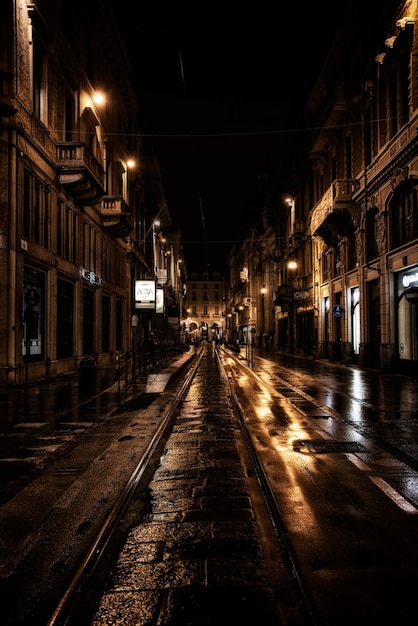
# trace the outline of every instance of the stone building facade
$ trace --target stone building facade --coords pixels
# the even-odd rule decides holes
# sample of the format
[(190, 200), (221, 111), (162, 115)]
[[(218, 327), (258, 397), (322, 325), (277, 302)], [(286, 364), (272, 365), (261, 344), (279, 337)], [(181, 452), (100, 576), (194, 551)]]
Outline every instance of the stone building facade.
[[(163, 194), (155, 181), (147, 186), (147, 169), (156, 167), (144, 158), (138, 123), (138, 105), (132, 88), (129, 64), (108, 2), (101, 0), (65, 2), (4, 0), (0, 15), (0, 384), (17, 384), (74, 371), (83, 358), (90, 357), (100, 365), (114, 362), (117, 355), (132, 346), (132, 321), (135, 311), (133, 288), (135, 279), (156, 278), (153, 260), (155, 254), (151, 225), (157, 217), (167, 230), (172, 225)], [(146, 319), (135, 341), (142, 342), (153, 321)], [(180, 252), (177, 243), (175, 249), (176, 261)], [(175, 279), (181, 283), (176, 266)], [(175, 292), (179, 285), (170, 283)]]
[[(288, 159), (295, 174), (287, 187), (285, 182), (269, 210), (269, 220), (232, 255), (230, 309), (235, 310), (247, 299), (256, 307), (251, 316), (256, 333), (273, 330), (273, 346), (281, 350), (342, 363), (374, 368), (416, 372), (418, 357), (418, 139), (416, 131), (418, 115), (418, 20), (416, 0), (405, 2), (376, 2), (350, 3), (344, 21), (312, 90), (306, 109), (305, 133), (300, 133), (297, 154), (289, 151)], [(249, 279), (252, 285), (240, 278), (244, 267), (250, 267)], [(264, 312), (260, 312), (259, 297), (262, 289), (264, 293)]]
[(185, 290), (183, 306), (183, 330), (185, 334), (185, 341), (196, 342), (204, 340), (211, 341), (216, 340), (220, 341), (224, 339), (226, 327), (224, 293), (224, 278), (219, 272), (196, 272), (192, 270), (185, 283)]

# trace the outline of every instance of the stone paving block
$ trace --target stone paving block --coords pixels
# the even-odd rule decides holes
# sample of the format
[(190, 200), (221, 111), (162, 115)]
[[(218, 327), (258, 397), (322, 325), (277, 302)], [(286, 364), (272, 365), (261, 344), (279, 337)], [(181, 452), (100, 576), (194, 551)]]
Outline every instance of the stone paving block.
[(143, 524), (132, 529), (128, 535), (127, 544), (131, 543), (135, 544), (150, 541), (168, 541), (185, 540), (188, 538), (198, 538), (202, 539), (209, 538), (212, 532), (212, 528), (210, 524), (206, 522), (198, 523), (185, 523), (177, 524), (155, 523)]
[(252, 587), (268, 587), (270, 583), (269, 577), (262, 560), (258, 557), (253, 558), (232, 560), (227, 558), (215, 559), (207, 560), (207, 576), (208, 586), (215, 588), (220, 587), (225, 584), (229, 586)]
[(159, 606), (161, 602), (161, 596), (160, 592), (155, 592), (143, 591), (137, 592), (128, 591), (124, 592), (112, 592), (103, 596), (97, 612), (90, 626), (123, 626), (139, 624), (148, 625), (155, 624)]
[(112, 582), (110, 589), (113, 592), (120, 591), (160, 589), (183, 586), (201, 583), (201, 564), (196, 560), (187, 560), (185, 561), (162, 561), (155, 563), (126, 562), (122, 561), (118, 563)]
[(149, 488), (149, 510), (142, 524), (131, 530), (106, 594), (116, 603), (111, 609), (120, 612), (123, 608), (117, 598), (132, 598), (128, 594), (136, 591), (142, 594), (149, 606), (148, 614), (125, 623), (134, 626), (228, 626), (235, 624), (242, 626), (279, 626), (271, 584), (266, 567), (248, 488), (246, 472), (238, 451), (235, 437), (238, 430), (226, 391), (226, 383), (219, 375), (215, 361), (209, 352), (204, 356), (206, 363), (192, 385)]
[(206, 560), (213, 559), (223, 560), (230, 559), (241, 562), (241, 565), (252, 559), (262, 559), (261, 547), (258, 539), (255, 537), (227, 538), (221, 538), (199, 539), (166, 543), (164, 551), (164, 558), (177, 559), (204, 559)]
[(190, 588), (175, 589), (170, 592), (163, 623), (172, 626), (185, 626), (189, 624), (195, 626), (230, 626), (234, 625), (241, 626), (279, 626), (272, 595), (259, 589), (254, 590), (248, 589), (244, 591), (226, 586), (222, 589)]
[(206, 521), (249, 521), (254, 519), (254, 515), (252, 509), (242, 509), (232, 510), (228, 509), (227, 511), (216, 509), (217, 510), (205, 509), (196, 509), (183, 512), (181, 519), (189, 522), (205, 520)]
[(136, 562), (147, 563), (156, 562), (154, 561), (162, 560), (165, 547), (165, 542), (143, 542), (133, 541), (132, 539), (127, 541), (120, 556), (123, 561), (127, 564)]

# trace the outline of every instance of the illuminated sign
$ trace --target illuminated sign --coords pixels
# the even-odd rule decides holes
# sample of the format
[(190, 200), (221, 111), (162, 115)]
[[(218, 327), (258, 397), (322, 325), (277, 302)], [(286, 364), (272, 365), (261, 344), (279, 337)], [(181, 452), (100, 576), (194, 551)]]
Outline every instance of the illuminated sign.
[(102, 278), (93, 272), (88, 270), (84, 268), (81, 268), (81, 275), (82, 279), (91, 284), (91, 285), (100, 286), (102, 285)]
[(414, 271), (403, 275), (402, 278), (402, 283), (403, 287), (407, 288), (411, 286), (411, 284), (416, 283), (418, 283), (418, 271)]
[(166, 282), (167, 280), (167, 269), (157, 269), (156, 273), (158, 281), (161, 284)]
[(155, 311), (156, 301), (156, 285), (154, 280), (135, 280), (134, 293), (135, 309)]
[(163, 314), (164, 312), (164, 289), (160, 288), (156, 288), (156, 308), (155, 312), (158, 314)]

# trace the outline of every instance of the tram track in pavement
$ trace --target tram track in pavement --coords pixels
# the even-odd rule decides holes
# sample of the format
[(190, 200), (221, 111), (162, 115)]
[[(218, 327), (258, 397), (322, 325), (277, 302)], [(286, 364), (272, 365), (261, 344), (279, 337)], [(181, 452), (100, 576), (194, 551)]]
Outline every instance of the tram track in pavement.
[(293, 547), (287, 536), (286, 527), (267, 474), (254, 445), (251, 435), (246, 423), (245, 413), (236, 391), (236, 379), (231, 368), (224, 364), (219, 359), (222, 372), (227, 382), (231, 396), (234, 401), (234, 406), (238, 422), (249, 453), (254, 470), (275, 536), (280, 549), (280, 553), (289, 576), (296, 601), (298, 617), (305, 626), (313, 626), (320, 623), (316, 607), (305, 586)]
[[(259, 503), (258, 495), (253, 497), (258, 523), (268, 515), (269, 523), (264, 520), (263, 525), (270, 524), (278, 547), (272, 551), (271, 545), (265, 549), (279, 555), (287, 574), (281, 573), (279, 597), (287, 589), (285, 603), (282, 597), (283, 624), (287, 623), (287, 616), (292, 615), (288, 623), (310, 625), (318, 624), (317, 610), (301, 574), (296, 553), (288, 537), (286, 527), (265, 470), (254, 445), (254, 437), (248, 432), (246, 415), (240, 395), (240, 377), (254, 377), (254, 381), (262, 379), (239, 359), (222, 349), (222, 359), (218, 359), (218, 351), (212, 352), (219, 362), (219, 367), (228, 389), (227, 394), (231, 401), (243, 442), (247, 452), (246, 464), (249, 484), (253, 473), (263, 500), (262, 511), (258, 511)], [(131, 474), (112, 509), (81, 559), (73, 577), (50, 615), (48, 626), (60, 626), (64, 624), (82, 624), (77, 616), (83, 594), (97, 575), (102, 560), (106, 563), (108, 547), (114, 543), (112, 536), (117, 530), (120, 519), (125, 515), (140, 485), (140, 489), (146, 490), (146, 483), (140, 479), (150, 480), (151, 458), (159, 455), (179, 411), (201, 363), (202, 351), (199, 357), (180, 382), (170, 402), (165, 405), (164, 414), (152, 440)], [(336, 451), (343, 452), (352, 462), (360, 457), (343, 447), (348, 443), (331, 441), (322, 427), (329, 417), (336, 420), (342, 417), (284, 379), (274, 376), (270, 384), (277, 394), (291, 404), (305, 417), (312, 416), (315, 423), (319, 415), (323, 425), (317, 428), (318, 440), (322, 439), (329, 450), (337, 443)], [(308, 443), (295, 439), (295, 450)], [(261, 534), (271, 541), (271, 534), (263, 530)], [(153, 463), (159, 462), (154, 458)]]
[[(245, 419), (239, 399), (231, 383), (231, 374), (220, 358), (217, 350), (213, 350), (213, 358), (216, 359), (220, 374), (220, 378), (224, 381), (237, 426), (234, 433), (239, 433), (239, 449), (243, 455), (249, 481), (253, 483), (252, 489), (253, 507), (257, 508), (255, 515), (259, 523), (263, 519), (261, 533), (262, 541), (277, 541), (276, 548), (264, 546), (264, 551), (281, 560), (279, 582), (274, 581), (276, 574), (272, 573), (273, 585), (278, 584), (280, 588), (275, 590), (277, 594), (278, 612), (282, 616), (283, 624), (289, 623), (307, 626), (315, 626), (318, 622), (314, 605), (304, 587), (292, 549), (287, 537), (282, 518), (266, 475), (245, 426)], [(172, 429), (179, 409), (183, 403), (201, 365), (203, 350), (190, 369), (175, 396), (170, 403), (152, 440), (133, 471), (124, 489), (91, 545), (72, 580), (58, 602), (47, 623), (48, 626), (59, 626), (80, 624), (80, 617), (84, 612), (83, 604), (101, 567), (101, 561), (107, 561), (106, 551), (112, 542), (112, 535), (117, 532), (118, 525), (134, 498), (149, 463), (155, 453), (161, 454), (161, 447)], [(273, 565), (269, 563), (268, 567), (277, 567), (277, 560)], [(266, 526), (271, 526), (272, 531), (266, 531)], [(258, 490), (258, 494), (254, 496), (254, 489)], [(142, 483), (141, 490), (146, 487)]]
[(152, 457), (165, 437), (179, 405), (191, 384), (194, 374), (202, 358), (202, 352), (188, 371), (180, 388), (167, 407), (155, 432), (126, 484), (101, 528), (70, 583), (59, 601), (47, 623), (50, 626), (60, 626), (73, 622), (83, 591), (89, 584), (99, 564), (121, 518), (130, 504), (146, 471)]

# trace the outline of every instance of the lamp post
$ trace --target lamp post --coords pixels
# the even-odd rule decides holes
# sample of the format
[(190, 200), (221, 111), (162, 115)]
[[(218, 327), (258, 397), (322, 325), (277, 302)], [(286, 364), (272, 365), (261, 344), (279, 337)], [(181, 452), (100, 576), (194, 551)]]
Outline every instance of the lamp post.
[(263, 347), (263, 339), (265, 335), (265, 330), (266, 326), (265, 319), (265, 295), (267, 292), (266, 286), (265, 288), (264, 284), (260, 291), (261, 295), (261, 312), (259, 328), (259, 347)]
[(296, 303), (294, 299), (294, 273), (297, 268), (297, 264), (295, 260), (290, 260), (287, 265), (289, 272), (290, 283), (292, 288), (292, 301), (289, 308), (289, 352), (293, 355), (296, 343)]

